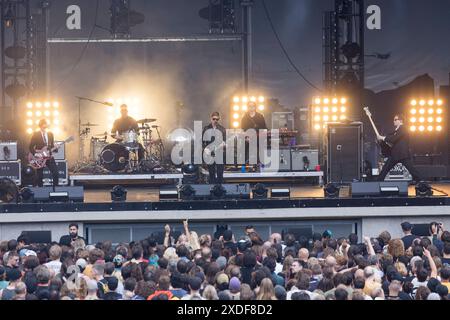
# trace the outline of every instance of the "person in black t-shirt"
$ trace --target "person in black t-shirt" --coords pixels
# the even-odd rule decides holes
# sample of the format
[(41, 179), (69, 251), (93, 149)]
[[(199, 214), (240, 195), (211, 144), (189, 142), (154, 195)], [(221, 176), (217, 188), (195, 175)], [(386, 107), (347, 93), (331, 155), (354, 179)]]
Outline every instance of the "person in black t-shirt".
[(82, 237), (78, 235), (78, 224), (76, 223), (71, 223), (69, 226), (69, 235), (65, 235), (60, 238), (59, 243), (60, 245), (71, 246), (72, 242), (78, 239), (80, 239), (86, 242), (86, 240)]
[(414, 240), (414, 239), (418, 238), (418, 237), (412, 234), (412, 225), (408, 222), (402, 222), (401, 225), (404, 235), (401, 240), (403, 241), (405, 250), (409, 248), (412, 244)]
[(114, 139), (118, 140), (118, 142), (122, 141), (123, 139), (122, 135), (126, 132), (133, 130), (137, 133), (139, 128), (137, 121), (133, 118), (128, 115), (128, 107), (126, 104), (122, 104), (120, 107), (121, 118), (115, 120), (113, 126), (111, 130), (111, 134)]
[[(247, 129), (252, 129), (256, 130), (257, 138), (257, 162), (260, 163), (259, 154), (259, 130), (267, 129), (267, 127), (264, 116), (260, 113), (256, 111), (256, 102), (250, 102), (248, 106), (248, 111), (243, 117), (241, 122), (241, 126), (244, 131), (249, 130)], [(245, 161), (248, 162), (249, 160), (249, 139), (247, 136), (245, 144), (246, 146), (245, 153)]]

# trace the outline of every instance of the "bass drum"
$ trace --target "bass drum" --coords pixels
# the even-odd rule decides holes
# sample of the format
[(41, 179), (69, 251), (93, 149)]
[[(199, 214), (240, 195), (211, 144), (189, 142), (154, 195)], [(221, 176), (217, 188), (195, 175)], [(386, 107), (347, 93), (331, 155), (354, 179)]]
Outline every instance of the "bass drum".
[(115, 172), (120, 171), (125, 169), (129, 161), (129, 152), (126, 147), (120, 144), (116, 143), (112, 143), (104, 147), (100, 155), (100, 165), (106, 169), (110, 171)]

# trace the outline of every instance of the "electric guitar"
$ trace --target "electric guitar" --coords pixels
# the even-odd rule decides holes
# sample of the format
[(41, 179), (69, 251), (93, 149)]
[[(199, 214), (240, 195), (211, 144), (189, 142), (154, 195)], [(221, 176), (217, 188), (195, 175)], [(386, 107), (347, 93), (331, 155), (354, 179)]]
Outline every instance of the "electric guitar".
[(55, 145), (50, 151), (47, 146), (46, 146), (39, 150), (36, 150), (34, 154), (30, 152), (28, 155), (28, 161), (30, 166), (35, 169), (41, 169), (45, 167), (46, 165), (47, 160), (51, 159), (52, 157), (52, 152), (55, 152), (62, 144), (67, 143), (73, 142), (75, 137), (71, 136), (65, 140), (61, 142), (55, 143)]
[[(381, 154), (385, 157), (386, 157), (390, 156), (391, 152), (392, 144), (389, 143), (385, 141), (379, 140), (377, 140), (378, 143), (381, 149)], [(372, 126), (377, 136), (379, 136), (380, 135), (373, 121), (371, 112), (370, 112), (368, 107), (364, 107), (364, 110), (369, 119)]]

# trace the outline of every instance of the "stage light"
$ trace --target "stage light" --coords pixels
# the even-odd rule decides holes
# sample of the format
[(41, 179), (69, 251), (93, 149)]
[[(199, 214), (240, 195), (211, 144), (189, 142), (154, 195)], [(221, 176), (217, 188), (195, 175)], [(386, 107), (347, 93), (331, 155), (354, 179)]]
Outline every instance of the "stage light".
[(443, 112), (444, 111), (440, 108), (439, 107), (436, 111), (437, 114), (442, 114)]
[(263, 96), (259, 96), (258, 100), (260, 104), (261, 103), (264, 103), (265, 99), (265, 97)]
[(247, 105), (243, 105), (242, 108), (242, 109), (245, 113), (248, 109)]
[(332, 118), (333, 121), (337, 121), (338, 119), (339, 118), (335, 115), (333, 115)]
[(61, 132), (60, 131), (59, 127), (54, 127), (53, 130), (52, 130), (55, 135), (57, 135)]
[(27, 134), (32, 134), (33, 133), (33, 129), (32, 128), (28, 128), (27, 130)]
[(416, 126), (411, 126), (410, 129), (413, 133), (414, 132), (416, 131)]
[(30, 109), (33, 108), (33, 103), (31, 102), (28, 102), (26, 105), (28, 106), (26, 107)]
[(225, 189), (222, 185), (218, 184), (216, 185), (214, 185), (214, 186), (210, 191), (211, 196), (215, 199), (221, 199), (225, 198), (226, 194), (226, 190)]
[(326, 123), (329, 119), (329, 116), (328, 115), (324, 115), (323, 118), (323, 119)]
[(234, 98), (233, 96), (233, 102), (235, 103), (239, 103), (240, 100), (239, 97), (235, 96)]
[(324, 98), (323, 101), (324, 104), (329, 104), (329, 99), (328, 98)]
[(247, 103), (248, 101), (248, 97), (244, 96), (243, 98), (242, 96), (242, 102)]
[(441, 123), (442, 122), (442, 118), (441, 117), (437, 117), (436, 120), (437, 123)]
[(416, 186), (415, 188), (416, 196), (421, 197), (433, 196), (433, 191), (431, 187), (428, 183), (424, 182), (419, 182)]
[(314, 127), (315, 130), (319, 130), (321, 128), (320, 124), (315, 124)]
[(53, 122), (55, 125), (59, 125), (60, 121), (59, 123), (59, 119), (54, 119)]
[(329, 111), (329, 107), (324, 107), (323, 110), (324, 113), (328, 113)]
[(50, 107), (50, 103), (49, 102), (45, 102), (44, 105), (45, 108), (49, 108)]
[(346, 116), (345, 115), (341, 115), (340, 118), (340, 120), (346, 120)]
[(439, 125), (436, 127), (436, 131), (440, 131), (438, 132), (442, 131), (442, 126)]
[(414, 117), (412, 117), (410, 120), (410, 122), (414, 123), (418, 120)]
[(346, 106), (345, 108), (344, 106), (340, 108), (341, 113), (345, 113), (346, 111)]
[(44, 113), (44, 114), (46, 117), (50, 116), (50, 113), (47, 109)]
[(335, 113), (339, 110), (338, 109), (337, 107), (332, 107), (332, 112)]
[(195, 195), (195, 191), (191, 185), (187, 184), (183, 184), (180, 188), (179, 190), (180, 196), (182, 200), (191, 200)]
[(258, 109), (261, 111), (265, 110), (264, 109), (264, 105), (259, 105)]
[[(234, 96), (231, 98), (230, 111), (231, 109), (230, 116), (230, 126), (234, 128), (239, 128), (241, 124), (237, 119), (241, 119), (244, 115), (244, 113), (248, 111), (248, 102), (252, 102), (257, 103), (257, 111), (263, 112), (266, 106), (264, 105), (265, 97), (263, 96), (254, 95), (250, 96)], [(238, 116), (235, 115), (238, 114)]]
[(427, 130), (431, 132), (432, 130), (433, 132), (433, 126), (429, 126), (428, 125)]
[(239, 114), (237, 113), (236, 112), (233, 116), (234, 119), (239, 119)]
[(320, 113), (321, 112), (321, 108), (320, 107), (316, 107), (315, 110), (316, 113)]
[(433, 106), (434, 104), (434, 100), (430, 100), (432, 99), (428, 100), (428, 104), (429, 106)]
[(410, 103), (412, 106), (416, 106), (417, 105), (417, 101), (413, 99), (413, 101), (412, 99)]
[(239, 126), (239, 122), (235, 121), (233, 123), (233, 127), (236, 128), (240, 127)]
[(30, 119), (27, 120), (27, 125), (30, 126), (34, 125), (33, 124), (33, 121)]
[(434, 118), (432, 117), (428, 117), (427, 121), (430, 123), (432, 123), (434, 120)]
[(127, 195), (127, 189), (120, 185), (115, 185), (111, 191), (111, 201), (115, 202), (119, 202), (126, 201)]
[(425, 121), (424, 117), (420, 117), (419, 120), (420, 123), (423, 123)]
[(325, 198), (338, 198), (340, 189), (337, 185), (332, 183), (328, 183), (324, 188), (324, 194)]
[(423, 126), (419, 126), (419, 131), (424, 131), (425, 129), (425, 127)]
[(414, 115), (418, 112), (417, 111), (416, 109), (411, 109), (410, 113)]
[(257, 97), (253, 96), (251, 97), (250, 98), (251, 103), (252, 102), (256, 102), (256, 98)]
[[(320, 130), (321, 128), (325, 128), (328, 121), (339, 122), (337, 121), (347, 119), (345, 114), (347, 110), (346, 106), (344, 105), (347, 101), (347, 99), (343, 97), (313, 97), (312, 102), (311, 108), (311, 112), (313, 112), (317, 115), (311, 118), (311, 123), (312, 127), (316, 130)], [(340, 107), (336, 105), (340, 103)], [(313, 123), (315, 122), (321, 122), (319, 123)]]
[(314, 103), (316, 104), (320, 104), (321, 103), (321, 99), (319, 98), (315, 98)]
[(240, 109), (239, 105), (234, 105), (233, 107), (233, 111), (239, 111), (239, 107)]
[(440, 106), (444, 103), (443, 102), (441, 99), (438, 99), (436, 102), (437, 105)]
[(338, 99), (337, 98), (333, 98), (332, 100), (332, 104), (337, 104), (338, 103)]
[(341, 98), (340, 102), (342, 103), (340, 104), (346, 104), (347, 100), (346, 98)]
[(38, 111), (34, 114), (38, 117), (41, 117), (42, 116), (42, 112), (40, 111)]
[(38, 108), (41, 108), (42, 107), (42, 103), (40, 102), (36, 102), (35, 106)]
[(420, 114), (424, 114), (425, 113), (425, 109), (421, 108), (419, 111)]
[(254, 188), (252, 194), (253, 192), (253, 199), (266, 199), (268, 195), (268, 190), (265, 186), (265, 185), (261, 183), (257, 183)]
[(32, 117), (33, 116), (33, 112), (32, 111), (28, 111), (27, 114), (28, 117)]
[(434, 109), (430, 108), (429, 110), (428, 108), (428, 113), (431, 114), (435, 113), (434, 112)]
[(55, 116), (59, 116), (59, 110), (58, 112), (57, 110), (53, 112), (54, 117)]
[(425, 100), (420, 100), (419, 105), (424, 106), (426, 104)]
[(53, 102), (53, 107), (55, 108), (59, 108), (59, 102)]

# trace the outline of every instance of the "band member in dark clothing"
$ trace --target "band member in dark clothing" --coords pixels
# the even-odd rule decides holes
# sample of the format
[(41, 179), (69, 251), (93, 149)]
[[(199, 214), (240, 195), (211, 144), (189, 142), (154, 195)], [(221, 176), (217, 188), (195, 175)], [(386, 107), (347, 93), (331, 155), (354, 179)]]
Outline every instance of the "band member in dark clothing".
[[(260, 113), (256, 111), (256, 106), (257, 108), (256, 102), (251, 101), (248, 105), (248, 112), (246, 112), (242, 119), (241, 124), (242, 129), (245, 131), (249, 129), (255, 129), (258, 136), (257, 137), (257, 160), (259, 163), (259, 130), (263, 129), (267, 129), (267, 127), (264, 116)], [(249, 162), (249, 139), (250, 138), (246, 137), (245, 158), (246, 162)]]
[(122, 104), (120, 108), (121, 117), (118, 119), (116, 119), (113, 125), (111, 132), (112, 137), (116, 139), (119, 142), (123, 140), (123, 139), (122, 135), (127, 132), (131, 130), (134, 130), (137, 134), (139, 128), (136, 120), (128, 115), (128, 108), (126, 104)]
[(408, 170), (412, 176), (414, 181), (420, 181), (420, 175), (416, 168), (412, 164), (409, 148), (409, 134), (407, 128), (403, 125), (404, 117), (401, 115), (396, 115), (394, 118), (394, 122), (395, 130), (391, 133), (386, 136), (377, 135), (377, 139), (384, 141), (390, 145), (391, 145), (391, 153), (383, 167), (378, 180), (383, 181), (391, 169), (398, 163), (402, 163)]
[[(226, 137), (226, 129), (219, 124), (220, 118), (220, 114), (217, 112), (213, 112), (211, 115), (211, 123), (203, 128), (202, 137), (204, 136), (206, 131), (210, 128), (212, 131), (211, 140), (203, 141), (203, 147), (206, 153), (210, 154), (211, 156), (215, 156), (215, 150), (211, 150), (206, 147), (215, 141), (215, 136), (221, 134), (223, 141), (225, 141)], [(209, 184), (222, 184), (223, 182), (224, 163), (223, 158), (221, 163), (216, 163), (208, 164), (209, 178)], [(223, 148), (223, 156), (225, 159), (225, 152), (224, 148), (226, 142), (222, 142), (221, 146), (217, 146), (216, 148)]]
[[(32, 136), (29, 147), (29, 151), (34, 155), (40, 150), (46, 146), (50, 152), (54, 147), (54, 136), (52, 132), (47, 131), (48, 125), (47, 121), (44, 119), (39, 120), (39, 126), (40, 130), (35, 132)], [(53, 187), (58, 186), (58, 171), (55, 160), (52, 156), (51, 158), (46, 161), (46, 166), (49, 170), (52, 176), (53, 183)], [(43, 172), (44, 168), (36, 169), (36, 180), (33, 185), (41, 187), (43, 186)]]
[(140, 161), (144, 158), (144, 149), (142, 145), (136, 141), (124, 141), (124, 134), (129, 132), (129, 131), (133, 130), (137, 137), (139, 134), (139, 127), (137, 121), (133, 118), (128, 115), (128, 106), (125, 104), (121, 104), (120, 109), (121, 117), (115, 120), (111, 132), (111, 136), (117, 141), (115, 142), (121, 143), (125, 142), (125, 145), (132, 148), (138, 148), (138, 155)]

